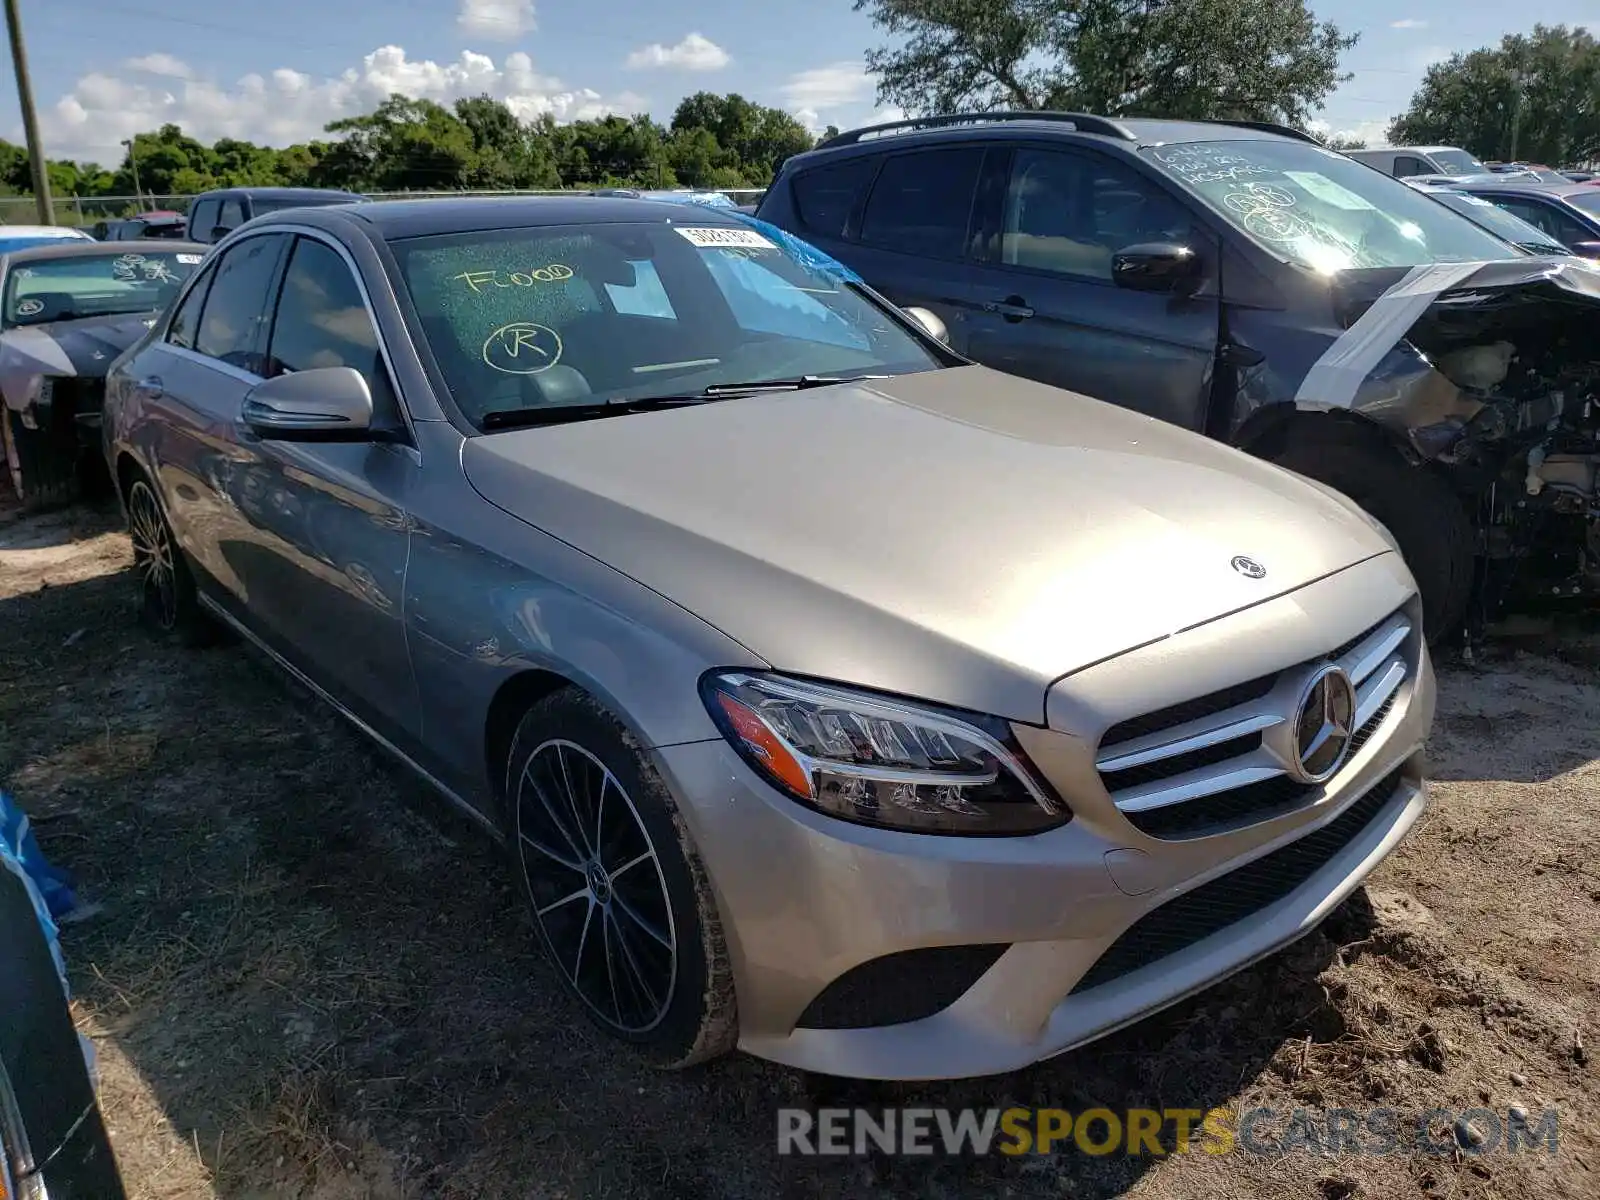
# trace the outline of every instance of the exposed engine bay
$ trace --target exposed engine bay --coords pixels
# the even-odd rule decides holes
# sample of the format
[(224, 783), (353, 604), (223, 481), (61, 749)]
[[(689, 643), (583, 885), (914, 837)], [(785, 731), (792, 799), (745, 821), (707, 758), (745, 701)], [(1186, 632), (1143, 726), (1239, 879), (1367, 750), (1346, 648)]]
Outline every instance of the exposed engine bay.
[(1600, 292), (1600, 274), (1567, 259), (1484, 264), (1431, 299), (1401, 340), (1394, 342), (1356, 390), (1349, 407), (1402, 435), (1420, 466), (1442, 470), (1466, 506), (1478, 535), (1479, 579), (1471, 623), (1480, 626), (1509, 604), (1547, 596), (1600, 600)]

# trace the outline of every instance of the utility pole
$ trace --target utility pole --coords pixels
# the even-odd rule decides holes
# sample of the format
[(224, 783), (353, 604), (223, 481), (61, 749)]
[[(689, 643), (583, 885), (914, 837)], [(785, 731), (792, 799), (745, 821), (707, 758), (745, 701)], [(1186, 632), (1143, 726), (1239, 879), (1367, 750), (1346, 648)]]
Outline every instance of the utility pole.
[(127, 148), (129, 163), (135, 188), (136, 204), (142, 208), (144, 203), (137, 165), (135, 139), (124, 139), (121, 144)]
[(1511, 118), (1510, 141), (1510, 152), (1508, 161), (1513, 162), (1517, 161), (1518, 144), (1523, 103), (1523, 88), (1525, 80), (1525, 74), (1519, 69), (1511, 71), (1511, 79), (1513, 86), (1513, 104)]
[(6, 17), (30, 167), (38, 217), (42, 224), (54, 225), (54, 218), (47, 169), (39, 133), (18, 8), (18, 0), (4, 0)]

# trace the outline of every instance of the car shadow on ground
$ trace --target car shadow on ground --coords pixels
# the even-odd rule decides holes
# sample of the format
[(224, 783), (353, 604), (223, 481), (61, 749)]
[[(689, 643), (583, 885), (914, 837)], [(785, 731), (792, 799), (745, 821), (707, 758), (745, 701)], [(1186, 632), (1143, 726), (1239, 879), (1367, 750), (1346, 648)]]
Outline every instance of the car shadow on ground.
[[(1374, 920), (1360, 893), (1313, 936), (1200, 996), (1083, 1050), (1005, 1077), (935, 1084), (871, 1084), (807, 1075), (739, 1055), (684, 1073), (658, 1073), (595, 1031), (563, 996), (541, 956), (496, 846), (316, 702), (238, 645), (193, 652), (156, 640), (133, 627), (126, 571), (0, 600), (0, 781), (33, 816), (45, 852), (72, 871), (100, 914), (64, 932), (81, 1021), (106, 1046), (104, 1095), (125, 1175), (146, 1195), (643, 1196), (662, 1198), (1000, 1195), (1115, 1197), (1160, 1163), (1158, 1156), (1084, 1155), (1069, 1145), (1044, 1158), (779, 1158), (777, 1109), (826, 1106), (1209, 1108), (1234, 1102), (1267, 1074), (1315, 1104), (1315, 1082), (1298, 1082), (1308, 1048), (1344, 1034), (1338, 1006), (1319, 975), (1344, 945), (1367, 938)], [(198, 1154), (211, 1181), (203, 1192), (150, 1181), (176, 1154)]]

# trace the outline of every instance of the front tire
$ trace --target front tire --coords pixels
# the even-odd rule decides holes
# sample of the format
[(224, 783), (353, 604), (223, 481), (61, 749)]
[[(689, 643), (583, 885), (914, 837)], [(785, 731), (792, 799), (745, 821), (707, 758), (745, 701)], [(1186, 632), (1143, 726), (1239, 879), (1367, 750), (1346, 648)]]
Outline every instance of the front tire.
[(139, 620), (157, 635), (174, 638), (188, 645), (201, 646), (216, 640), (217, 628), (200, 604), (193, 576), (149, 482), (141, 476), (131, 483), (126, 499), (130, 539), (132, 543)]
[(1422, 600), (1424, 632), (1429, 645), (1438, 645), (1459, 629), (1471, 600), (1476, 574), (1475, 532), (1465, 506), (1436, 469), (1408, 464), (1397, 452), (1366, 437), (1341, 431), (1291, 443), (1272, 460), (1278, 465), (1320, 481), (1347, 496), (1390, 531), (1415, 579)]
[(0, 445), (5, 463), (7, 480), (26, 512), (37, 512), (65, 506), (79, 499), (82, 488), (78, 449), (69, 429), (65, 435), (58, 429), (49, 426), (33, 429), (24, 426), (17, 412), (0, 404)]
[(508, 755), (505, 798), (511, 856), (542, 943), (566, 990), (606, 1033), (638, 1046), (656, 1065), (678, 1069), (731, 1051), (738, 1035), (734, 989), (719, 913), (704, 868), (670, 791), (631, 735), (609, 712), (583, 693), (566, 688), (541, 700), (522, 717)]

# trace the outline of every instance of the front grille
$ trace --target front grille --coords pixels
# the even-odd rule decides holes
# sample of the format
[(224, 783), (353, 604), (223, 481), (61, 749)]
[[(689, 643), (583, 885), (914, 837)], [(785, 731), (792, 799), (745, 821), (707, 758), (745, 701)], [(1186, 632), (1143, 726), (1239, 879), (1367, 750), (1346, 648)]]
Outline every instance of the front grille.
[(958, 1000), (1010, 947), (1003, 943), (920, 948), (888, 954), (862, 963), (839, 976), (810, 1002), (796, 1026), (815, 1029), (856, 1029), (892, 1025), (928, 1018)]
[(1369, 790), (1333, 822), (1236, 870), (1181, 895), (1146, 914), (1119, 937), (1072, 990), (1072, 995), (1099, 987), (1159, 961), (1209, 937), (1283, 899), (1330, 862), (1385, 809), (1402, 782), (1398, 769)]
[(1296, 781), (1268, 748), (1264, 736), (1293, 718), (1292, 707), (1309, 669), (1331, 659), (1345, 670), (1356, 690), (1357, 704), (1351, 756), (1374, 736), (1391, 714), (1412, 664), (1407, 650), (1413, 639), (1412, 621), (1402, 610), (1336, 648), (1329, 656), (1119, 723), (1102, 738), (1097, 761), (1100, 777), (1113, 801), (1133, 825), (1152, 837), (1171, 839), (1205, 836), (1280, 816), (1314, 801), (1339, 782), (1339, 775), (1319, 786)]

